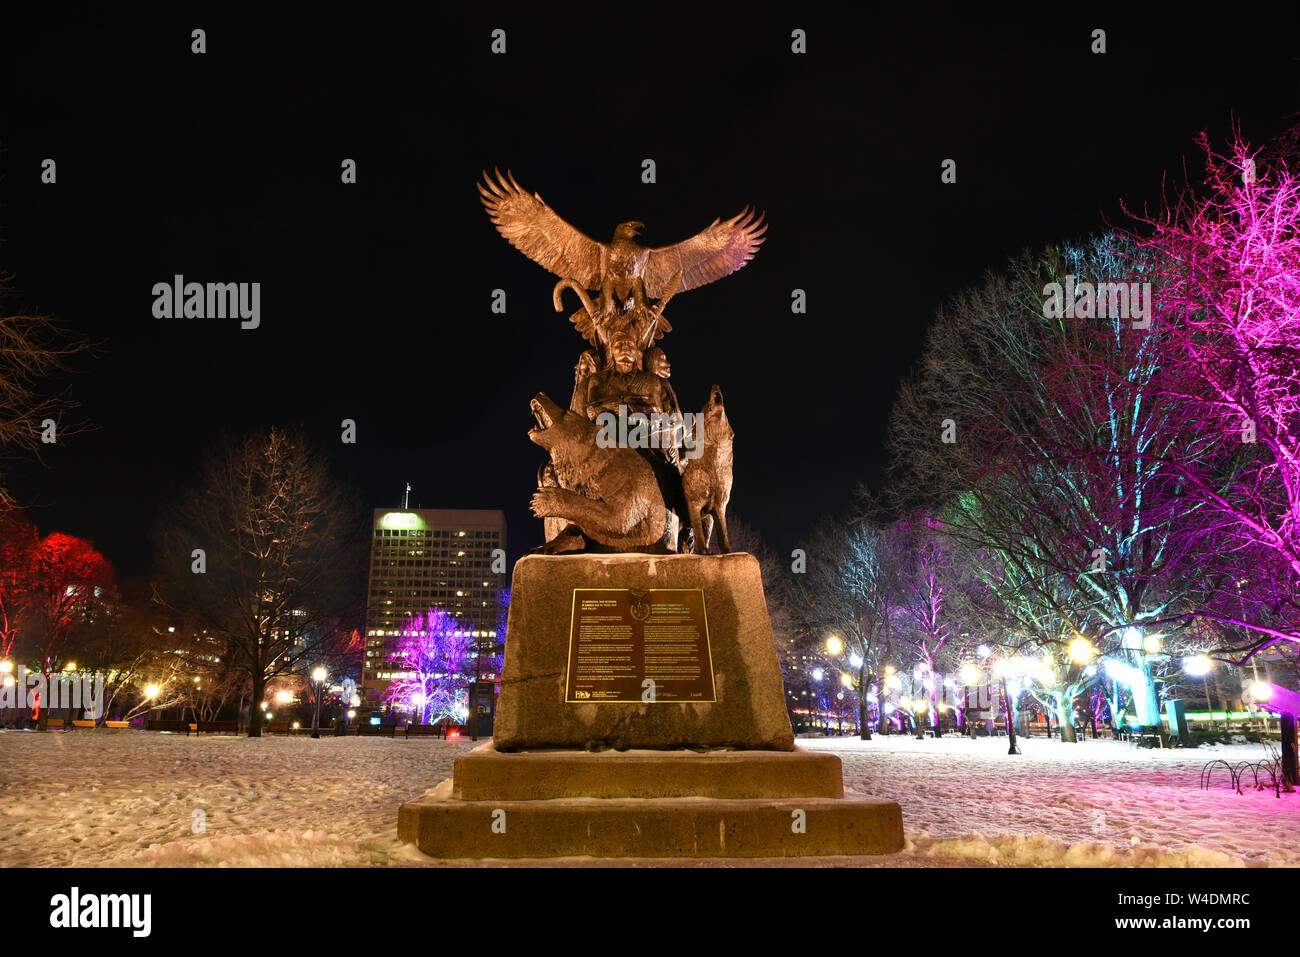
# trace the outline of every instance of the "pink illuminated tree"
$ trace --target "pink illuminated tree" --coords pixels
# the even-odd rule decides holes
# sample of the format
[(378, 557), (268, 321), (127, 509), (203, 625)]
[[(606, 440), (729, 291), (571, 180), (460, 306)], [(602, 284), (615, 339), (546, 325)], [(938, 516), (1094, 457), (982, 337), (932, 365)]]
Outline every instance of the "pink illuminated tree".
[(1278, 640), (1300, 641), (1298, 605), (1300, 586), (1300, 180), (1286, 161), (1298, 158), (1294, 148), (1267, 153), (1252, 149), (1237, 132), (1226, 155), (1215, 154), (1205, 134), (1199, 140), (1208, 167), (1203, 191), (1186, 190), (1155, 219), (1135, 218), (1151, 230), (1138, 244), (1157, 266), (1154, 326), (1159, 330), (1162, 392), (1192, 404), (1200, 431), (1216, 453), (1209, 462), (1170, 455), (1165, 464), (1178, 470), (1189, 491), (1189, 504), (1201, 505), (1213, 519), (1205, 524), (1202, 545), (1217, 554), (1231, 556), (1235, 571), (1208, 600), (1203, 614), (1242, 634), (1237, 650), (1249, 653)]
[(404, 629), (390, 661), (392, 668), (401, 675), (391, 683), (385, 694), (385, 702), (396, 711), (416, 714), (423, 725), (444, 718), (459, 719), (474, 672), (473, 654), (475, 641), (472, 631), (443, 609), (431, 607), (424, 615), (412, 618)]

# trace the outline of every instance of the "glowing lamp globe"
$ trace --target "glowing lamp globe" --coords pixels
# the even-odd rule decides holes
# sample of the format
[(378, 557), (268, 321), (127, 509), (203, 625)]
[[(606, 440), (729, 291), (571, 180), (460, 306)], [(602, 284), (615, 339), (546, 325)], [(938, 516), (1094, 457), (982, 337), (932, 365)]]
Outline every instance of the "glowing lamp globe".
[(1093, 656), (1095, 651), (1090, 641), (1082, 636), (1073, 640), (1068, 647), (1068, 653), (1071, 660), (1076, 663), (1082, 665), (1089, 663)]
[(312, 673), (313, 680), (318, 683), (322, 682), (326, 679), (327, 671), (322, 667), (317, 667)]
[(1160, 641), (1158, 635), (1147, 635), (1143, 642), (1143, 647), (1145, 652), (1153, 654), (1160, 652)]
[(851, 677), (847, 674), (841, 674), (841, 683), (844, 687), (849, 688), (853, 686)]
[(861, 668), (863, 664), (863, 658), (855, 652), (850, 655), (850, 665), (854, 668)]
[(826, 644), (828, 652), (832, 655), (839, 655), (843, 650), (843, 642), (836, 636), (830, 636)]
[(973, 664), (964, 664), (960, 670), (960, 678), (963, 684), (968, 686), (978, 683), (979, 679), (979, 671)]
[(159, 694), (159, 686), (150, 683), (144, 690), (145, 696), (150, 699), (156, 698)]
[(8, 673), (12, 672), (13, 668), (12, 662), (8, 660), (0, 661), (0, 673)]
[(815, 668), (811, 673), (812, 678), (816, 681), (822, 681), (824, 677), (824, 671), (820, 668)]
[(1212, 663), (1210, 659), (1204, 655), (1195, 655), (1184, 659), (1183, 666), (1184, 673), (1190, 676), (1195, 677), (1207, 675), (1211, 669)]
[(1262, 681), (1256, 681), (1250, 685), (1249, 691), (1249, 695), (1252, 701), (1257, 702), (1268, 702), (1272, 696), (1272, 688), (1269, 683)]

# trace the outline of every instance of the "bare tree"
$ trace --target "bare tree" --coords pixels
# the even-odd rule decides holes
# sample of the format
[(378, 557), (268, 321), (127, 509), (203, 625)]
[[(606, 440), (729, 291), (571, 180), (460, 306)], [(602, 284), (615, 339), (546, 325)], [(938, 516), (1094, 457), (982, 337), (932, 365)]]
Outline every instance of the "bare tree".
[[(872, 738), (871, 704), (874, 696), (878, 720), (884, 668), (894, 649), (892, 625), (900, 606), (900, 555), (891, 529), (877, 518), (874, 507), (867, 502), (865, 514), (852, 521), (828, 520), (814, 533), (807, 549), (807, 573), (792, 577), (793, 599), (790, 610), (805, 638), (804, 645), (811, 661), (828, 664), (826, 643), (834, 637), (844, 649), (833, 664), (852, 676), (857, 699), (859, 736), (863, 741)], [(843, 668), (847, 657), (849, 670)]]
[[(23, 452), (38, 457), (52, 435), (55, 440), (82, 427), (64, 420), (64, 415), (76, 405), (66, 390), (51, 392), (50, 381), (56, 375), (72, 371), (72, 359), (94, 350), (92, 342), (71, 332), (47, 316), (26, 314), (7, 314), (0, 308), (0, 451), (10, 456)], [(13, 504), (0, 474), (0, 510)], [(0, 300), (7, 296), (9, 276), (0, 275)]]
[(363, 605), (365, 514), (352, 494), (332, 479), (325, 459), (298, 434), (274, 428), (236, 440), (226, 439), (221, 449), (209, 456), (200, 485), (181, 497), (164, 515), (158, 537), (159, 600), (177, 616), (197, 626), (181, 647), (196, 673), (206, 671), (211, 681), (224, 680), (230, 671), (246, 675), (251, 694), (249, 736), (261, 736), (263, 718), (260, 706), (270, 679), (309, 672), (314, 665), (344, 651)]
[[(1136, 316), (1120, 308), (1116, 282), (1133, 278), (1146, 261), (1122, 241), (1106, 237), (1017, 259), (1005, 276), (994, 275), (938, 314), (919, 373), (903, 387), (892, 425), (896, 490), (942, 508), (948, 530), (984, 559), (988, 587), (1002, 588), (1005, 613), (1059, 633), (1019, 632), (1062, 660), (1071, 639), (1084, 634), (1106, 655), (1127, 656), (1122, 637), (1129, 628), (1145, 629), (1144, 641), (1174, 641), (1185, 622), (1196, 579), (1211, 571), (1186, 560), (1202, 520), (1198, 507), (1185, 501), (1177, 472), (1166, 464), (1174, 455), (1186, 460), (1204, 456), (1207, 443), (1187, 405), (1153, 385), (1160, 368), (1160, 330), (1134, 328)], [(1089, 282), (1089, 298), (1052, 305), (1054, 283), (1058, 294)], [(1154, 698), (1150, 655), (1137, 651), (1148, 698)]]

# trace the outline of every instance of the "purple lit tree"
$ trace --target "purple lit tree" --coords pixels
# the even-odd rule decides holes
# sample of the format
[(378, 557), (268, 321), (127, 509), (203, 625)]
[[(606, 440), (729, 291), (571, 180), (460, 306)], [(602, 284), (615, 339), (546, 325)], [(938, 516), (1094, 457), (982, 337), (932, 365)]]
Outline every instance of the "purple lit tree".
[(389, 685), (384, 700), (393, 710), (418, 715), (420, 723), (426, 724), (445, 718), (460, 720), (473, 674), (473, 654), (475, 639), (472, 631), (443, 609), (431, 606), (424, 615), (412, 618), (403, 630), (396, 649), (390, 658), (391, 667), (400, 675)]
[(1134, 217), (1152, 231), (1140, 244), (1160, 264), (1154, 318), (1161, 333), (1162, 389), (1194, 406), (1200, 430), (1215, 451), (1209, 464), (1172, 455), (1169, 462), (1188, 486), (1188, 506), (1199, 506), (1212, 516), (1202, 540), (1206, 551), (1231, 557), (1235, 572), (1211, 595), (1199, 613), (1223, 625), (1237, 651), (1247, 656), (1278, 640), (1300, 641), (1300, 177), (1287, 165), (1298, 160), (1299, 126), (1289, 133), (1289, 144), (1270, 154), (1253, 150), (1237, 133), (1226, 155), (1216, 155), (1204, 134), (1199, 141), (1207, 159), (1205, 189), (1184, 191), (1157, 220)]

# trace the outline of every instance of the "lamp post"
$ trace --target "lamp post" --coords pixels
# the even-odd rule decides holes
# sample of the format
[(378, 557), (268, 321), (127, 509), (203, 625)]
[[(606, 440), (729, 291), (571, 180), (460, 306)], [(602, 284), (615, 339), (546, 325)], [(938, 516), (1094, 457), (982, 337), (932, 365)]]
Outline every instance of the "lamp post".
[[(150, 706), (147, 712), (146, 723), (146, 729), (152, 716), (153, 709), (153, 703), (160, 693), (159, 687), (154, 684), (150, 684), (145, 687), (144, 692), (146, 699), (150, 702)], [(183, 709), (181, 715), (182, 721), (184, 718)]]
[(1208, 677), (1212, 667), (1212, 661), (1206, 655), (1193, 655), (1184, 660), (1184, 673), (1192, 677), (1201, 676), (1203, 682), (1210, 730), (1217, 730), (1213, 716), (1213, 707), (1210, 697), (1208, 682)]
[[(1008, 659), (1001, 659), (994, 663), (993, 670), (995, 674), (1000, 680), (1006, 728), (1009, 740), (1008, 755), (1018, 755), (1022, 753), (1018, 747), (1011, 696), (1006, 676), (1013, 671), (1013, 664)], [(1017, 684), (1017, 697), (1019, 692), (1019, 688)]]
[(315, 707), (313, 718), (313, 724), (311, 737), (318, 740), (320, 736), (319, 729), (320, 708), (321, 700), (322, 686), (326, 676), (326, 672), (324, 668), (319, 666), (311, 673), (316, 685)]
[[(976, 723), (970, 718), (970, 688), (980, 683), (980, 669), (972, 663), (965, 663), (960, 667), (958, 675), (963, 688), (963, 720), (965, 724), (964, 730), (968, 732), (971, 739), (977, 738)], [(981, 691), (977, 696), (977, 704), (980, 704)]]
[[(11, 661), (5, 659), (0, 661), (0, 675), (3, 675), (2, 682), (4, 687), (12, 687), (16, 684), (12, 675), (13, 665)], [(0, 711), (0, 724), (7, 727), (10, 726), (10, 719), (7, 713), (8, 709), (4, 709)], [(16, 688), (14, 696), (16, 702), (19, 692)]]

